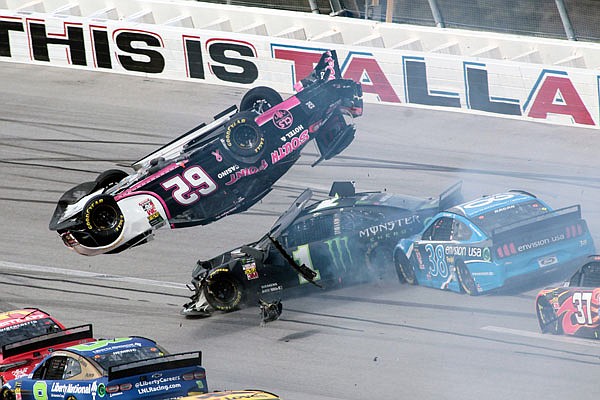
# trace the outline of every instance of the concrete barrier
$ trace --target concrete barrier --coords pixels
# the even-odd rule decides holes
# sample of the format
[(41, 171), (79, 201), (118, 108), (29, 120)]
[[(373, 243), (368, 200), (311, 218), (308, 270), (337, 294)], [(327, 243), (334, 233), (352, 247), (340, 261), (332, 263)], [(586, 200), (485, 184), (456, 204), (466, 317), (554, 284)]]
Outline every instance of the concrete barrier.
[(310, 14), (182, 1), (119, 0), (117, 7), (112, 1), (82, 0), (76, 2), (61, 0), (0, 0), (0, 60), (84, 69), (204, 83), (250, 87), (263, 84), (289, 94), (295, 81), (305, 76), (324, 49), (332, 48), (338, 51), (343, 76), (363, 82), (366, 101), (444, 109), (592, 128), (598, 128), (600, 121), (600, 46), (595, 44), (383, 23)]

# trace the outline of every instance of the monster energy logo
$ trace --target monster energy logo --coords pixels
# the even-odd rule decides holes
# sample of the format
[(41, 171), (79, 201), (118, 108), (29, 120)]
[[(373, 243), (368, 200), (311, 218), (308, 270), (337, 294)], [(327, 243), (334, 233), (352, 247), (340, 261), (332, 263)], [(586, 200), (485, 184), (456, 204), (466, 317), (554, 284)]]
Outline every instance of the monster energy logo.
[(348, 237), (340, 237), (323, 242), (327, 245), (331, 258), (336, 269), (346, 271), (353, 263), (353, 261), (350, 249), (348, 245)]

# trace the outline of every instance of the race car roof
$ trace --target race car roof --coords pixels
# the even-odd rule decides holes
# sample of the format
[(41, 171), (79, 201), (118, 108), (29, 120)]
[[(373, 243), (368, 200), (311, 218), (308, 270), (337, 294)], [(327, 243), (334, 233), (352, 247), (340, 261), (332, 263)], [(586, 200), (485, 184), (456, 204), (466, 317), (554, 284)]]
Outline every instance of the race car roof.
[(24, 308), (0, 313), (0, 330), (7, 327), (21, 324), (25, 322), (30, 321), (37, 320), (45, 318), (50, 318), (50, 315), (36, 308)]
[(484, 214), (493, 210), (501, 209), (516, 204), (536, 199), (536, 197), (528, 193), (517, 191), (512, 191), (499, 194), (482, 196), (474, 200), (460, 204), (449, 209), (447, 211), (470, 218)]
[(126, 337), (124, 338), (102, 339), (70, 347), (66, 349), (86, 357), (92, 357), (96, 355), (100, 355), (133, 348), (146, 347), (151, 347), (156, 346), (156, 342), (152, 341), (152, 340), (140, 337)]

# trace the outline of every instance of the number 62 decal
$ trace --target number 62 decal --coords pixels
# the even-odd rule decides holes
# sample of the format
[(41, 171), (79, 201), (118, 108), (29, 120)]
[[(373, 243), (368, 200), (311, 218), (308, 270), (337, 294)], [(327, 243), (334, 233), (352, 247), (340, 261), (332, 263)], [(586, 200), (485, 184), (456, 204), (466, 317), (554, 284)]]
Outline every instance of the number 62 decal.
[(194, 203), (199, 200), (201, 196), (206, 196), (216, 191), (217, 185), (203, 169), (199, 166), (191, 166), (185, 170), (182, 174), (173, 176), (160, 184), (166, 190), (173, 188), (172, 196), (174, 200), (183, 205), (189, 205)]

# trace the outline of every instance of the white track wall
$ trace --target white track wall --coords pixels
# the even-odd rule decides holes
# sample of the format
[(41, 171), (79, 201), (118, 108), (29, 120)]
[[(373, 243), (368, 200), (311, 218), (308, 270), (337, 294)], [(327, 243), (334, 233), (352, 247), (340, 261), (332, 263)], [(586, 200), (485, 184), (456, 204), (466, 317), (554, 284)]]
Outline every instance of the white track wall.
[(305, 76), (324, 49), (337, 49), (343, 76), (362, 81), (366, 101), (437, 108), (592, 128), (600, 126), (600, 46), (596, 44), (527, 38), (478, 32), (418, 27), (289, 12), (180, 1), (118, 1), (119, 7), (100, 1), (82, 0), (76, 3), (57, 0), (39, 1), (0, 0), (0, 61), (49, 65), (203, 83), (249, 87), (265, 85), (290, 94), (294, 82)]

